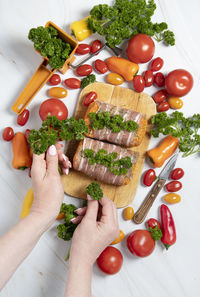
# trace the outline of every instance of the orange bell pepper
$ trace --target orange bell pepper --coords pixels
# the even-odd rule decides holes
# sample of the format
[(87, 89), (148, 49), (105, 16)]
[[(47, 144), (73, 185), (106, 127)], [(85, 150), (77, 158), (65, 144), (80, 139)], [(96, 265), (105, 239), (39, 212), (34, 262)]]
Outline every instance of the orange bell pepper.
[(160, 168), (168, 158), (172, 156), (173, 152), (174, 153), (178, 146), (179, 142), (178, 138), (171, 136), (173, 135), (168, 135), (168, 136), (164, 138), (164, 139), (159, 146), (148, 151), (147, 154), (150, 160), (154, 166)]
[(110, 71), (114, 72), (123, 76), (126, 81), (132, 81), (134, 76), (135, 76), (139, 69), (139, 68), (138, 64), (133, 63), (126, 59), (119, 57), (111, 57), (106, 60), (106, 63)]
[(25, 135), (23, 133), (19, 132), (17, 133), (16, 133), (12, 141), (13, 154), (13, 158), (12, 163), (13, 168), (18, 169), (24, 170), (26, 168), (30, 168), (32, 163), (32, 160), (29, 151), (28, 146)]

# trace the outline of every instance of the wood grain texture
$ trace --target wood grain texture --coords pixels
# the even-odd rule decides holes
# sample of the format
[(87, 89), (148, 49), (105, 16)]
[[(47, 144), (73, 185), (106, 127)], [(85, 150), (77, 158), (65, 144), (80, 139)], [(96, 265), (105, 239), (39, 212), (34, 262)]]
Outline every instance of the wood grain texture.
[[(98, 100), (122, 107), (134, 110), (145, 114), (148, 121), (156, 112), (156, 106), (152, 98), (148, 95), (144, 93), (137, 93), (132, 90), (126, 88), (113, 86), (109, 84), (97, 82), (86, 87), (81, 93), (77, 103), (75, 114), (75, 118), (83, 118), (87, 109), (82, 103), (84, 97), (88, 92), (93, 91), (97, 92), (98, 96)], [(126, 206), (131, 203), (135, 196), (144, 162), (146, 152), (148, 148), (150, 137), (148, 130), (140, 146), (131, 148), (131, 149), (140, 153), (140, 156), (135, 168), (131, 182), (127, 185), (121, 186), (116, 186), (100, 183), (103, 191), (106, 196), (113, 200), (118, 208)], [(62, 175), (62, 181), (65, 193), (76, 198), (86, 198), (85, 187), (93, 180), (83, 174), (72, 169), (68, 176)], [(76, 150), (76, 144), (74, 143), (69, 145), (67, 154), (72, 157)]]

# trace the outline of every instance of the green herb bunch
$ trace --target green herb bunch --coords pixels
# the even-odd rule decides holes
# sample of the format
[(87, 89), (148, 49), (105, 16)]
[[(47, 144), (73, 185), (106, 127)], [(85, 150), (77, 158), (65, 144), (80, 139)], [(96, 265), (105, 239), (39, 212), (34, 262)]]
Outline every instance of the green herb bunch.
[(86, 149), (83, 151), (83, 155), (84, 157), (89, 159), (88, 161), (90, 165), (93, 165), (98, 164), (106, 166), (109, 170), (111, 172), (115, 175), (122, 175), (127, 174), (128, 170), (128, 169), (132, 167), (132, 162), (130, 157), (128, 156), (124, 158), (121, 158), (117, 160), (118, 154), (115, 152), (109, 153), (105, 150), (104, 149), (100, 149), (95, 155), (95, 152), (91, 149)]
[(32, 149), (35, 154), (40, 154), (45, 153), (49, 146), (53, 145), (57, 144), (56, 143), (59, 139), (69, 141), (74, 139), (79, 140), (83, 139), (84, 137), (84, 133), (88, 133), (88, 128), (86, 125), (84, 120), (82, 119), (77, 120), (73, 117), (70, 118), (65, 120), (58, 120), (56, 116), (48, 116), (44, 122), (42, 123), (42, 127), (38, 130), (33, 129), (30, 133), (28, 139), (28, 141)]
[(168, 26), (165, 22), (157, 23), (152, 23), (151, 18), (154, 14), (156, 7), (154, 0), (148, 0), (148, 2), (145, 0), (116, 0), (114, 5), (110, 6), (106, 4), (95, 5), (90, 12), (91, 18), (88, 18), (88, 27), (93, 33), (98, 32), (100, 35), (105, 36), (106, 40), (110, 47), (113, 47), (120, 44), (124, 39), (128, 39), (133, 36), (139, 33), (143, 33), (148, 35), (153, 36), (159, 41), (163, 40), (170, 45), (174, 45), (175, 43), (174, 32), (167, 30)]
[(103, 196), (103, 192), (101, 188), (99, 183), (97, 182), (93, 182), (87, 186), (86, 189), (86, 193), (94, 200), (100, 200)]
[(93, 74), (91, 74), (85, 77), (81, 80), (81, 87), (82, 89), (86, 87), (88, 85), (95, 82), (96, 80), (96, 76)]
[(103, 113), (100, 111), (96, 113), (94, 112), (89, 113), (90, 123), (91, 126), (93, 130), (98, 129), (102, 130), (105, 126), (113, 132), (115, 133), (119, 133), (122, 129), (123, 130), (131, 132), (136, 131), (138, 127), (138, 124), (134, 121), (131, 120), (125, 121), (121, 115), (111, 115), (111, 113), (107, 111)]
[(191, 117), (185, 118), (182, 112), (174, 111), (171, 115), (167, 115), (165, 112), (159, 113), (154, 116), (151, 121), (154, 127), (151, 132), (154, 137), (158, 137), (159, 134), (168, 135), (170, 134), (175, 137), (179, 138), (179, 148), (182, 153), (183, 151), (183, 158), (193, 154), (200, 152), (200, 136), (199, 132), (200, 126), (200, 114), (195, 114)]
[(66, 241), (69, 241), (72, 237), (75, 230), (77, 226), (77, 224), (74, 224), (70, 221), (71, 219), (76, 217), (78, 215), (74, 212), (77, 208), (72, 204), (68, 204), (62, 203), (60, 211), (60, 213), (65, 213), (64, 222), (64, 223), (58, 225), (57, 227), (58, 233), (58, 237)]
[(50, 58), (49, 59), (49, 64), (52, 69), (59, 69), (63, 66), (65, 61), (69, 56), (71, 52), (71, 47), (69, 43), (61, 41), (63, 40), (59, 38), (58, 37), (58, 31), (54, 28), (50, 26), (46, 28), (42, 27), (44, 26), (38, 26), (40, 27), (30, 29), (28, 36), (28, 39), (34, 42), (34, 48), (40, 52), (42, 56)]

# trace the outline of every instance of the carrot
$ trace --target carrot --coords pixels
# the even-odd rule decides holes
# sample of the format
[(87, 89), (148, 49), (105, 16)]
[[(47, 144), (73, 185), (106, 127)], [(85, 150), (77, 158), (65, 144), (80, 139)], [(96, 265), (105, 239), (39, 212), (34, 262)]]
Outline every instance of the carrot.
[(12, 141), (13, 154), (13, 158), (12, 163), (13, 168), (18, 169), (24, 170), (26, 168), (30, 168), (32, 163), (32, 161), (28, 148), (28, 146), (25, 135), (23, 133), (19, 132), (17, 133), (16, 133)]

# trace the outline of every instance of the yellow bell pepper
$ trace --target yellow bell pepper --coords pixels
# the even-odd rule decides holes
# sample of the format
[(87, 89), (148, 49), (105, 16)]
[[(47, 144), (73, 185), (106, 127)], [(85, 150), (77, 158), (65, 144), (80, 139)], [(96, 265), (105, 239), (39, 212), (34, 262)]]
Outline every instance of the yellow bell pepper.
[(90, 17), (87, 17), (83, 19), (82, 20), (73, 22), (70, 26), (71, 34), (75, 36), (78, 41), (82, 41), (88, 37), (92, 34), (92, 31), (88, 29), (87, 23), (87, 19)]
[(27, 194), (24, 200), (21, 214), (20, 218), (22, 219), (28, 215), (30, 211), (33, 201), (33, 189), (31, 188)]

